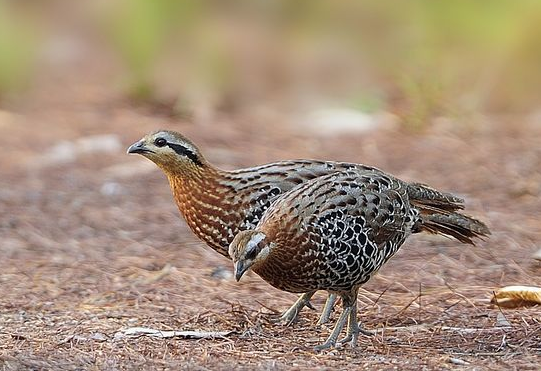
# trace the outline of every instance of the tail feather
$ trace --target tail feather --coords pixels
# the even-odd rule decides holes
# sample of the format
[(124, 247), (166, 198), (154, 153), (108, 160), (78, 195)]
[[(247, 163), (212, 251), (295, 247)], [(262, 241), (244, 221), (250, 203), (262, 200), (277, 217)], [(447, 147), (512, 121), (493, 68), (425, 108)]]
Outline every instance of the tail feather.
[(408, 196), (413, 204), (426, 208), (433, 208), (438, 210), (438, 212), (447, 211), (451, 212), (463, 209), (464, 207), (464, 200), (449, 193), (441, 192), (426, 185), (419, 183), (408, 183)]
[(458, 213), (423, 213), (423, 210), (421, 213), (421, 223), (419, 227), (420, 231), (425, 231), (436, 234), (441, 234), (453, 237), (463, 243), (475, 245), (473, 238), (480, 238), (482, 239), (490, 234), (490, 230), (483, 222), (468, 216)]
[(439, 234), (455, 238), (461, 242), (474, 245), (474, 238), (483, 238), (488, 236), (490, 232), (487, 226), (483, 222), (458, 212), (464, 208), (464, 200), (449, 193), (442, 192), (420, 183), (410, 183), (408, 186), (408, 195), (413, 206), (419, 209), (421, 216), (420, 222), (416, 227), (417, 232), (425, 231), (430, 233)]

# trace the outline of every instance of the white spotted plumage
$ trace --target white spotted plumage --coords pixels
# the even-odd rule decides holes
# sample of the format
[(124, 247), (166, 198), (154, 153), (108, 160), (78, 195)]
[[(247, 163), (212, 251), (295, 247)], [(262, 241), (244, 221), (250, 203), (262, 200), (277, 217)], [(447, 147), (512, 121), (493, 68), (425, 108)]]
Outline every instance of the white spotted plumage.
[[(264, 213), (255, 230), (238, 233), (230, 247), (230, 253), (235, 263), (235, 275), (238, 280), (246, 270), (251, 268), (266, 281), (277, 288), (295, 293), (310, 292), (322, 289), (340, 295), (344, 304), (344, 309), (332, 333), (320, 349), (333, 346), (347, 319), (348, 325), (348, 339), (355, 343), (360, 330), (356, 318), (356, 298), (359, 287), (370, 279), (399, 249), (410, 234), (423, 230), (450, 235), (470, 244), (472, 237), (486, 236), (489, 232), (483, 223), (454, 211), (460, 208), (451, 196), (446, 200), (439, 194), (436, 200), (432, 199), (420, 201), (411, 197), (411, 185), (387, 174), (361, 169), (349, 169), (344, 171), (319, 177), (301, 184), (275, 201)], [(264, 234), (254, 243), (253, 235)], [(262, 256), (255, 255), (258, 248)]]

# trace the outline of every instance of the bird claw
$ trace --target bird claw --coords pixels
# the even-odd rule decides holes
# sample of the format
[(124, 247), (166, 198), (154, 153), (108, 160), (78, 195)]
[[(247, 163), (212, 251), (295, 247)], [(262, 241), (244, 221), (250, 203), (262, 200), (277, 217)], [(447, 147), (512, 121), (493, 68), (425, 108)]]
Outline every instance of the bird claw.
[(271, 320), (269, 321), (276, 324), (282, 324), (285, 326), (289, 326), (295, 322), (297, 321), (298, 315), (298, 310), (294, 310), (294, 308), (290, 308), (278, 317), (269, 319)]
[[(299, 313), (302, 308), (302, 307), (299, 308), (295, 306), (285, 311), (283, 314), (276, 318), (269, 320), (273, 323), (281, 323), (285, 325), (285, 326), (289, 326), (297, 321)], [(312, 305), (310, 301), (307, 301), (303, 303), (303, 305), (312, 310), (316, 310), (316, 308)]]
[(345, 338), (341, 339), (336, 343), (340, 346), (347, 344), (348, 342), (353, 349), (356, 346), (359, 333), (361, 332), (361, 327), (360, 329), (359, 325), (355, 331), (348, 331)]
[[(324, 343), (320, 345), (315, 346), (314, 349), (316, 351), (320, 351), (332, 348), (333, 347), (339, 347), (343, 346), (348, 343), (349, 343), (352, 348), (356, 347), (359, 332), (360, 333), (364, 333), (362, 334), (367, 335), (368, 331), (366, 330), (359, 329), (359, 331), (355, 333), (351, 334), (349, 334), (344, 338), (338, 341), (329, 341), (329, 340)], [(370, 335), (374, 335), (371, 332)]]
[(321, 351), (329, 349), (336, 346), (336, 342), (334, 341), (326, 341), (325, 343), (315, 346), (314, 349), (316, 351)]
[(310, 299), (315, 292), (309, 292), (300, 296), (298, 300), (287, 310), (283, 314), (277, 318), (271, 320), (271, 322), (276, 323), (282, 323), (286, 326), (290, 325), (296, 321), (300, 312), (305, 306), (311, 309), (316, 309), (311, 305)]
[(353, 347), (356, 344), (357, 336), (353, 336), (351, 333), (344, 338), (338, 341), (337, 343), (341, 346), (349, 342), (351, 342)]
[(357, 331), (347, 334), (346, 337), (338, 341), (329, 340), (322, 344), (314, 347), (314, 351), (320, 351), (339, 346), (343, 346), (348, 343), (349, 343), (352, 348), (356, 346), (359, 333), (370, 336), (375, 335), (371, 331), (365, 330), (360, 327), (358, 327)]
[(367, 330), (359, 326), (358, 330), (360, 334), (371, 337), (376, 335), (376, 330)]
[(362, 327), (358, 325), (355, 331), (349, 331), (346, 336), (346, 337), (337, 342), (337, 344), (341, 346), (344, 345), (349, 342), (351, 346), (351, 347), (355, 347), (357, 342), (358, 336), (360, 334), (371, 337), (375, 335), (376, 333), (375, 331), (371, 330), (367, 330)]
[(289, 326), (295, 322), (297, 318), (295, 316), (292, 318), (290, 318), (290, 316), (279, 315), (281, 316), (279, 316), (275, 318), (271, 318), (269, 321), (274, 324), (282, 324), (287, 327), (288, 326)]

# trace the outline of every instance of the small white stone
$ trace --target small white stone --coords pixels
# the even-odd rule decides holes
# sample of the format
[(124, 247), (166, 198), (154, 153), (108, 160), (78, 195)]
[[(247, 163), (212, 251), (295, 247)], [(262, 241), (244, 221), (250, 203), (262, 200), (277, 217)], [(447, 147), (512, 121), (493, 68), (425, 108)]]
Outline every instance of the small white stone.
[(109, 197), (114, 196), (121, 195), (123, 192), (123, 188), (119, 183), (113, 182), (106, 182), (101, 186), (100, 191), (102, 195), (109, 196)]
[(91, 337), (91, 339), (96, 341), (100, 341), (100, 342), (108, 340), (108, 338), (105, 334), (97, 332), (98, 333), (94, 333)]
[(310, 130), (319, 135), (335, 135), (351, 133), (359, 133), (371, 131), (377, 128), (377, 121), (374, 116), (357, 110), (346, 108), (328, 108), (315, 110), (309, 113), (303, 123), (303, 128)]

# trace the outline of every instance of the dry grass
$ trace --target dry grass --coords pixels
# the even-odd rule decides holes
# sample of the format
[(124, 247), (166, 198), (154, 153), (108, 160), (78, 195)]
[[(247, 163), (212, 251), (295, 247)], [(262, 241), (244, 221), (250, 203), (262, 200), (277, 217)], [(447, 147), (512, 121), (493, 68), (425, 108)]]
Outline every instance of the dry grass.
[[(0, 114), (0, 336), (0, 370), (271, 369), (340, 369), (354, 365), (360, 369), (454, 369), (535, 370), (541, 363), (541, 307), (502, 309), (489, 305), (492, 290), (510, 284), (541, 285), (541, 266), (530, 256), (541, 247), (541, 171), (541, 129), (537, 121), (523, 117), (493, 118), (462, 133), (452, 123), (438, 122), (422, 135), (382, 130), (356, 135), (320, 138), (298, 132), (280, 121), (255, 126), (247, 117), (220, 117), (215, 124), (198, 126), (179, 122), (155, 107), (134, 107), (110, 90), (111, 71), (103, 72), (101, 60), (80, 62), (74, 70), (63, 70), (62, 77), (53, 83), (44, 77), (44, 89), (36, 88), (20, 105)], [(182, 131), (199, 143), (209, 159), (229, 168), (286, 158), (322, 158), (362, 162), (378, 166), (405, 179), (421, 181), (466, 197), (469, 212), (487, 222), (494, 235), (474, 248), (429, 235), (414, 236), (364, 289), (360, 296), (359, 314), (365, 327), (378, 330), (376, 337), (361, 338), (358, 347), (315, 353), (311, 348), (328, 337), (330, 326), (316, 327), (317, 312), (306, 310), (297, 324), (286, 328), (269, 323), (268, 317), (287, 308), (296, 296), (277, 291), (250, 273), (238, 284), (214, 273), (231, 270), (230, 263), (197, 241), (178, 216), (163, 174), (139, 157), (127, 157), (122, 148), (113, 153), (91, 152), (54, 165), (42, 161), (60, 141), (96, 134), (114, 134), (125, 146), (159, 126)], [(138, 326), (169, 330), (234, 331), (229, 337), (217, 339), (157, 339), (146, 337), (114, 340), (118, 330)], [(313, 303), (318, 309), (323, 305), (324, 295), (318, 295)], [(26, 114), (20, 116), (9, 113), (19, 110)]]
[[(234, 369), (301, 369), (350, 367), (388, 369), (537, 369), (541, 361), (541, 307), (502, 309), (489, 305), (491, 291), (505, 284), (540, 285), (540, 265), (529, 257), (538, 248), (541, 234), (538, 219), (540, 189), (532, 186), (538, 180), (536, 151), (540, 133), (515, 131), (505, 126), (494, 127), (492, 132), (445, 136), (439, 132), (418, 135), (377, 132), (365, 138), (340, 138), (322, 154), (320, 144), (299, 136), (283, 142), (284, 128), (269, 132), (264, 141), (258, 142), (248, 129), (238, 138), (241, 147), (253, 154), (251, 160), (234, 155), (240, 145), (228, 139), (242, 127), (225, 125), (206, 134), (188, 125), (167, 125), (193, 135), (209, 152), (238, 165), (284, 157), (298, 157), (299, 145), (314, 144), (303, 149), (309, 157), (346, 158), (376, 164), (406, 178), (414, 178), (467, 195), (469, 211), (490, 223), (494, 236), (476, 247), (462, 246), (453, 241), (425, 235), (412, 238), (360, 295), (360, 316), (365, 327), (379, 330), (373, 338), (362, 337), (356, 350), (347, 347), (317, 354), (311, 349), (326, 338), (331, 326), (316, 327), (317, 312), (307, 310), (297, 324), (287, 327), (271, 324), (268, 318), (289, 306), (295, 295), (279, 292), (250, 273), (240, 285), (212, 273), (230, 270), (229, 262), (203, 246), (179, 220), (165, 181), (158, 171), (140, 166), (141, 158), (129, 158), (121, 154), (84, 156), (70, 163), (53, 166), (22, 168), (41, 156), (58, 135), (77, 137), (76, 127), (28, 132), (25, 126), (11, 127), (12, 139), (32, 135), (34, 148), (18, 149), (25, 156), (3, 158), (7, 175), (2, 177), (0, 229), (2, 236), (0, 268), (0, 363), (4, 370), (35, 370)], [(119, 330), (136, 326), (168, 330), (233, 331), (228, 337), (214, 339), (157, 339), (146, 337), (114, 339)], [(121, 110), (111, 128), (129, 143), (141, 134), (127, 129), (134, 115)], [(110, 194), (102, 190), (105, 183), (115, 183), (119, 192)], [(320, 294), (313, 303), (320, 309), (325, 298)], [(14, 142), (3, 145), (9, 153)], [(376, 142), (378, 147), (358, 144)], [(141, 131), (154, 127), (150, 122)], [(460, 156), (448, 157), (453, 151)]]

